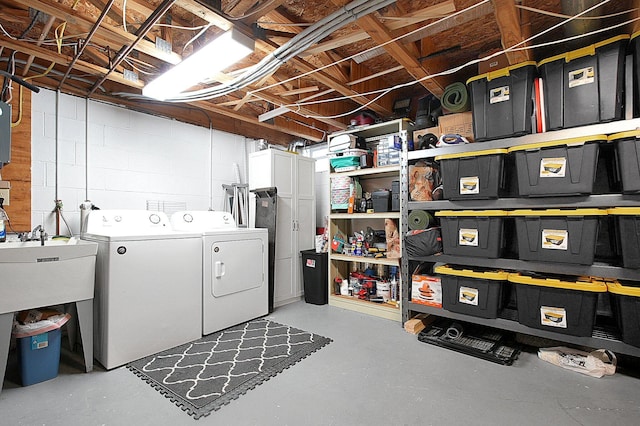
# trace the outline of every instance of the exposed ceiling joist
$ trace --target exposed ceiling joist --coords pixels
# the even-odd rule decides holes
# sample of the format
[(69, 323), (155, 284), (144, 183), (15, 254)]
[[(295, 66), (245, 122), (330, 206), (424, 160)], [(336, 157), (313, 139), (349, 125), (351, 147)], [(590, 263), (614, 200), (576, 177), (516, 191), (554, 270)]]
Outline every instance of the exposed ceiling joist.
[(430, 72), (424, 69), (418, 60), (401, 43), (394, 41), (392, 36), (380, 21), (371, 15), (368, 15), (358, 19), (357, 24), (368, 33), (375, 42), (380, 45), (384, 44), (384, 49), (417, 80), (431, 93), (438, 97), (442, 95), (444, 89), (448, 83), (448, 79), (443, 77), (429, 78), (435, 72)]
[[(518, 10), (516, 9), (514, 0), (491, 0), (493, 4), (497, 23), (500, 30), (503, 48), (506, 49), (521, 44), (525, 39), (522, 33), (521, 25)], [(522, 50), (520, 51), (510, 51), (506, 53), (508, 59), (510, 64), (516, 64), (532, 60), (532, 54), (530, 50)]]
[[(55, 53), (50, 50), (23, 42), (4, 39), (2, 44), (8, 48), (28, 55), (32, 55), (47, 61), (62, 65), (67, 66), (71, 63), (72, 58)], [(95, 75), (102, 75), (107, 73), (108, 69), (80, 60), (75, 63), (75, 69), (84, 73)], [(123, 75), (117, 72), (113, 72), (108, 75), (108, 80), (115, 82), (134, 88), (141, 89), (144, 85), (139, 81), (135, 82), (125, 79)]]
[[(69, 7), (51, 0), (15, 0), (17, 3), (28, 6), (76, 26), (83, 31), (89, 31), (93, 24), (91, 20), (85, 18)], [(124, 44), (130, 43), (136, 40), (136, 36), (118, 28), (105, 25), (97, 30), (96, 37), (108, 42)], [(180, 62), (181, 58), (179, 55), (173, 52), (167, 53), (157, 49), (154, 44), (142, 39), (136, 46), (136, 50), (166, 62), (173, 64)]]

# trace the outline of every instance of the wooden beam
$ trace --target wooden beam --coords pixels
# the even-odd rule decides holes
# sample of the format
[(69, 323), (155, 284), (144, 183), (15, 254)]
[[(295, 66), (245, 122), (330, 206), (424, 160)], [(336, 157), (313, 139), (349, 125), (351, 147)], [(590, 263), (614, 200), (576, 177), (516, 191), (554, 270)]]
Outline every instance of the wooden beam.
[(419, 80), (421, 85), (425, 87), (428, 91), (438, 97), (444, 93), (444, 89), (449, 82), (450, 78), (436, 77), (438, 78), (427, 78), (435, 72), (430, 72), (423, 68), (415, 55), (412, 55), (399, 41), (390, 42), (394, 38), (379, 20), (370, 14), (359, 19), (356, 23), (369, 34), (376, 43), (380, 45), (385, 44), (384, 49), (401, 65), (405, 68), (408, 73), (412, 75), (414, 79)]
[(374, 79), (388, 74), (391, 73), (404, 69), (404, 66), (400, 65), (374, 74), (369, 75), (365, 77), (359, 78), (355, 80), (347, 82), (346, 84), (350, 86), (353, 85)]
[(271, 0), (264, 2), (258, 7), (254, 10), (243, 16), (241, 20), (245, 25), (249, 25), (254, 23), (258, 18), (266, 15), (271, 12), (276, 10), (279, 6), (285, 2), (285, 0)]
[(223, 17), (212, 10), (200, 4), (193, 0), (177, 0), (175, 4), (180, 7), (186, 10), (217, 27), (225, 31), (229, 30), (233, 26), (232, 22)]
[[(3, 39), (4, 47), (24, 53), (28, 55), (32, 55), (46, 61), (54, 62), (57, 64), (67, 66), (71, 63), (72, 58), (68, 56), (58, 54), (53, 51), (32, 45), (28, 43), (16, 41), (9, 39)], [(86, 73), (93, 75), (103, 75), (107, 73), (108, 69), (79, 60), (76, 63), (74, 69)], [(135, 82), (125, 79), (121, 73), (114, 72), (108, 75), (108, 80), (112, 81), (135, 88), (141, 89), (144, 85), (139, 81)]]
[(305, 87), (276, 93), (277, 96), (291, 96), (305, 93), (314, 92), (319, 90), (319, 86), (308, 86), (310, 87)]
[[(497, 23), (501, 34), (502, 46), (506, 49), (521, 43), (524, 39), (521, 28), (520, 19), (515, 4), (515, 0), (491, 0), (493, 5)], [(529, 49), (522, 51), (517, 51), (507, 52), (506, 55), (511, 65), (516, 64), (532, 60), (532, 53)], [(524, 48), (524, 45), (519, 46)]]
[[(39, 10), (45, 13), (67, 22), (70, 25), (76, 26), (83, 31), (87, 31), (93, 26), (93, 21), (80, 15), (75, 11), (69, 7), (52, 0), (14, 0), (19, 4)], [(121, 29), (107, 25), (103, 25), (97, 30), (95, 39), (110, 41), (112, 45), (116, 42), (119, 46), (128, 45), (136, 40), (136, 36)], [(175, 64), (181, 61), (181, 56), (173, 52), (167, 53), (157, 49), (154, 44), (145, 40), (141, 40), (136, 46), (136, 50), (169, 63)]]
[[(456, 11), (454, 0), (448, 0), (429, 7), (424, 8), (404, 16), (400, 19), (393, 19), (383, 25), (390, 31), (395, 31), (409, 26), (421, 21), (445, 16)], [(359, 31), (346, 36), (332, 39), (324, 43), (320, 43), (304, 52), (303, 56), (310, 55), (315, 55), (325, 51), (330, 50), (360, 41), (368, 39), (370, 35), (365, 31)]]

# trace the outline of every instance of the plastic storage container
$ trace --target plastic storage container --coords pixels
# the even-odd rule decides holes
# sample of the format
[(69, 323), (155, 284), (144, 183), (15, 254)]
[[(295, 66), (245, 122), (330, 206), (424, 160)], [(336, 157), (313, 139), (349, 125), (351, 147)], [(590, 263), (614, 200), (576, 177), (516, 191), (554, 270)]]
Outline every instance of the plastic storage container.
[(476, 199), (490, 199), (499, 197), (499, 193), (504, 185), (503, 159), (507, 149), (492, 149), (487, 150), (441, 155), (434, 158), (440, 163), (443, 185), (444, 198), (453, 200)]
[(448, 211), (444, 210), (434, 213), (440, 218), (443, 249), (443, 254), (491, 258), (496, 258), (500, 257), (504, 244), (503, 233), (503, 219), (507, 216), (507, 212), (501, 210), (459, 211)]
[(391, 211), (400, 211), (400, 181), (396, 180), (392, 181), (391, 196)]
[(59, 328), (35, 335), (25, 337), (17, 338), (18, 362), (23, 387), (49, 380), (57, 377), (59, 370), (60, 353), (61, 343), (61, 332)]
[(372, 199), (373, 208), (374, 212), (388, 212), (390, 208), (391, 200), (391, 194), (389, 190), (379, 190), (371, 193)]
[(634, 117), (640, 117), (640, 101), (638, 101), (640, 98), (640, 31), (633, 33), (631, 39), (631, 49), (633, 56), (633, 65), (634, 81), (633, 85), (634, 89), (633, 97), (634, 101)]
[(443, 308), (449, 311), (485, 318), (496, 318), (503, 305), (504, 295), (506, 295), (505, 286), (508, 279), (508, 273), (501, 271), (477, 271), (448, 266), (437, 266), (434, 271), (440, 275), (442, 290), (442, 298)]
[(318, 253), (314, 250), (302, 250), (301, 254), (303, 274), (304, 294), (304, 298), (306, 303), (321, 305), (328, 303), (328, 253), (323, 252)]
[(515, 222), (518, 245), (519, 260), (551, 262), (591, 265), (594, 258), (598, 228), (598, 218), (608, 214), (605, 209), (549, 209), (547, 210), (515, 210), (508, 213), (515, 218)]
[(619, 328), (622, 336), (622, 341), (633, 346), (640, 346), (640, 287), (627, 285), (623, 282), (607, 282), (608, 290), (611, 294), (612, 308)]
[(347, 149), (347, 150), (329, 153), (328, 155), (331, 167), (333, 168), (335, 172), (340, 172), (356, 170), (367, 166), (367, 159), (368, 151), (361, 149)]
[(607, 291), (607, 286), (604, 282), (596, 281), (586, 278), (569, 277), (557, 278), (550, 278), (526, 275), (519, 273), (510, 273), (508, 279), (511, 283), (515, 283), (518, 317), (518, 322), (529, 327), (566, 334), (586, 337), (592, 335), (595, 319), (598, 294)]
[(533, 106), (532, 100), (533, 82), (536, 75), (536, 63), (530, 61), (473, 77), (467, 81), (472, 103), (473, 129), (476, 142), (513, 136), (517, 136), (531, 133)]
[(605, 135), (596, 135), (569, 139), (522, 145), (509, 148), (509, 152), (514, 154), (517, 173), (518, 187), (518, 192), (521, 197), (540, 196), (583, 195), (592, 193), (596, 174), (599, 148), (599, 142), (608, 140)]
[[(615, 149), (618, 167), (621, 176), (623, 193), (636, 193), (640, 192), (640, 130), (636, 130), (610, 135), (608, 138), (609, 142), (613, 142)], [(640, 98), (636, 98), (636, 104), (640, 103)]]
[(627, 268), (640, 268), (640, 207), (620, 207), (607, 210), (608, 214), (615, 217), (616, 241), (616, 245), (621, 251), (623, 266)]
[(543, 92), (545, 109), (546, 129), (551, 130), (580, 126), (623, 119), (624, 89), (624, 70), (625, 54), (629, 35), (620, 35), (613, 38), (579, 49), (542, 60), (537, 65), (543, 81)]

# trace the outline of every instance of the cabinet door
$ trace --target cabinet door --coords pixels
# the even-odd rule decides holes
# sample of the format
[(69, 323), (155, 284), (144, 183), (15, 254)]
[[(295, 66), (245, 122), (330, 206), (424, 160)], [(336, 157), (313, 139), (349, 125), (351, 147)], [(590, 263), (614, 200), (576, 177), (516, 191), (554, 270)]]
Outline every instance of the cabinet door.
[(296, 182), (297, 206), (295, 219), (297, 222), (297, 245), (298, 251), (314, 248), (315, 244), (316, 211), (315, 184), (315, 160), (302, 157), (297, 161)]

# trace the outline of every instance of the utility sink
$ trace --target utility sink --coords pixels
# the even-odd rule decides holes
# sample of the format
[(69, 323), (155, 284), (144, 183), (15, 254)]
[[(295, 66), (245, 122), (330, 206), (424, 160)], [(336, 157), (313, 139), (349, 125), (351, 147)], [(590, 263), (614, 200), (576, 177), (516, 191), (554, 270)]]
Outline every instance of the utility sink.
[(35, 308), (91, 299), (94, 295), (95, 268), (97, 249), (97, 243), (72, 238), (68, 240), (47, 240), (43, 247), (40, 241), (14, 242), (0, 243), (0, 314)]

